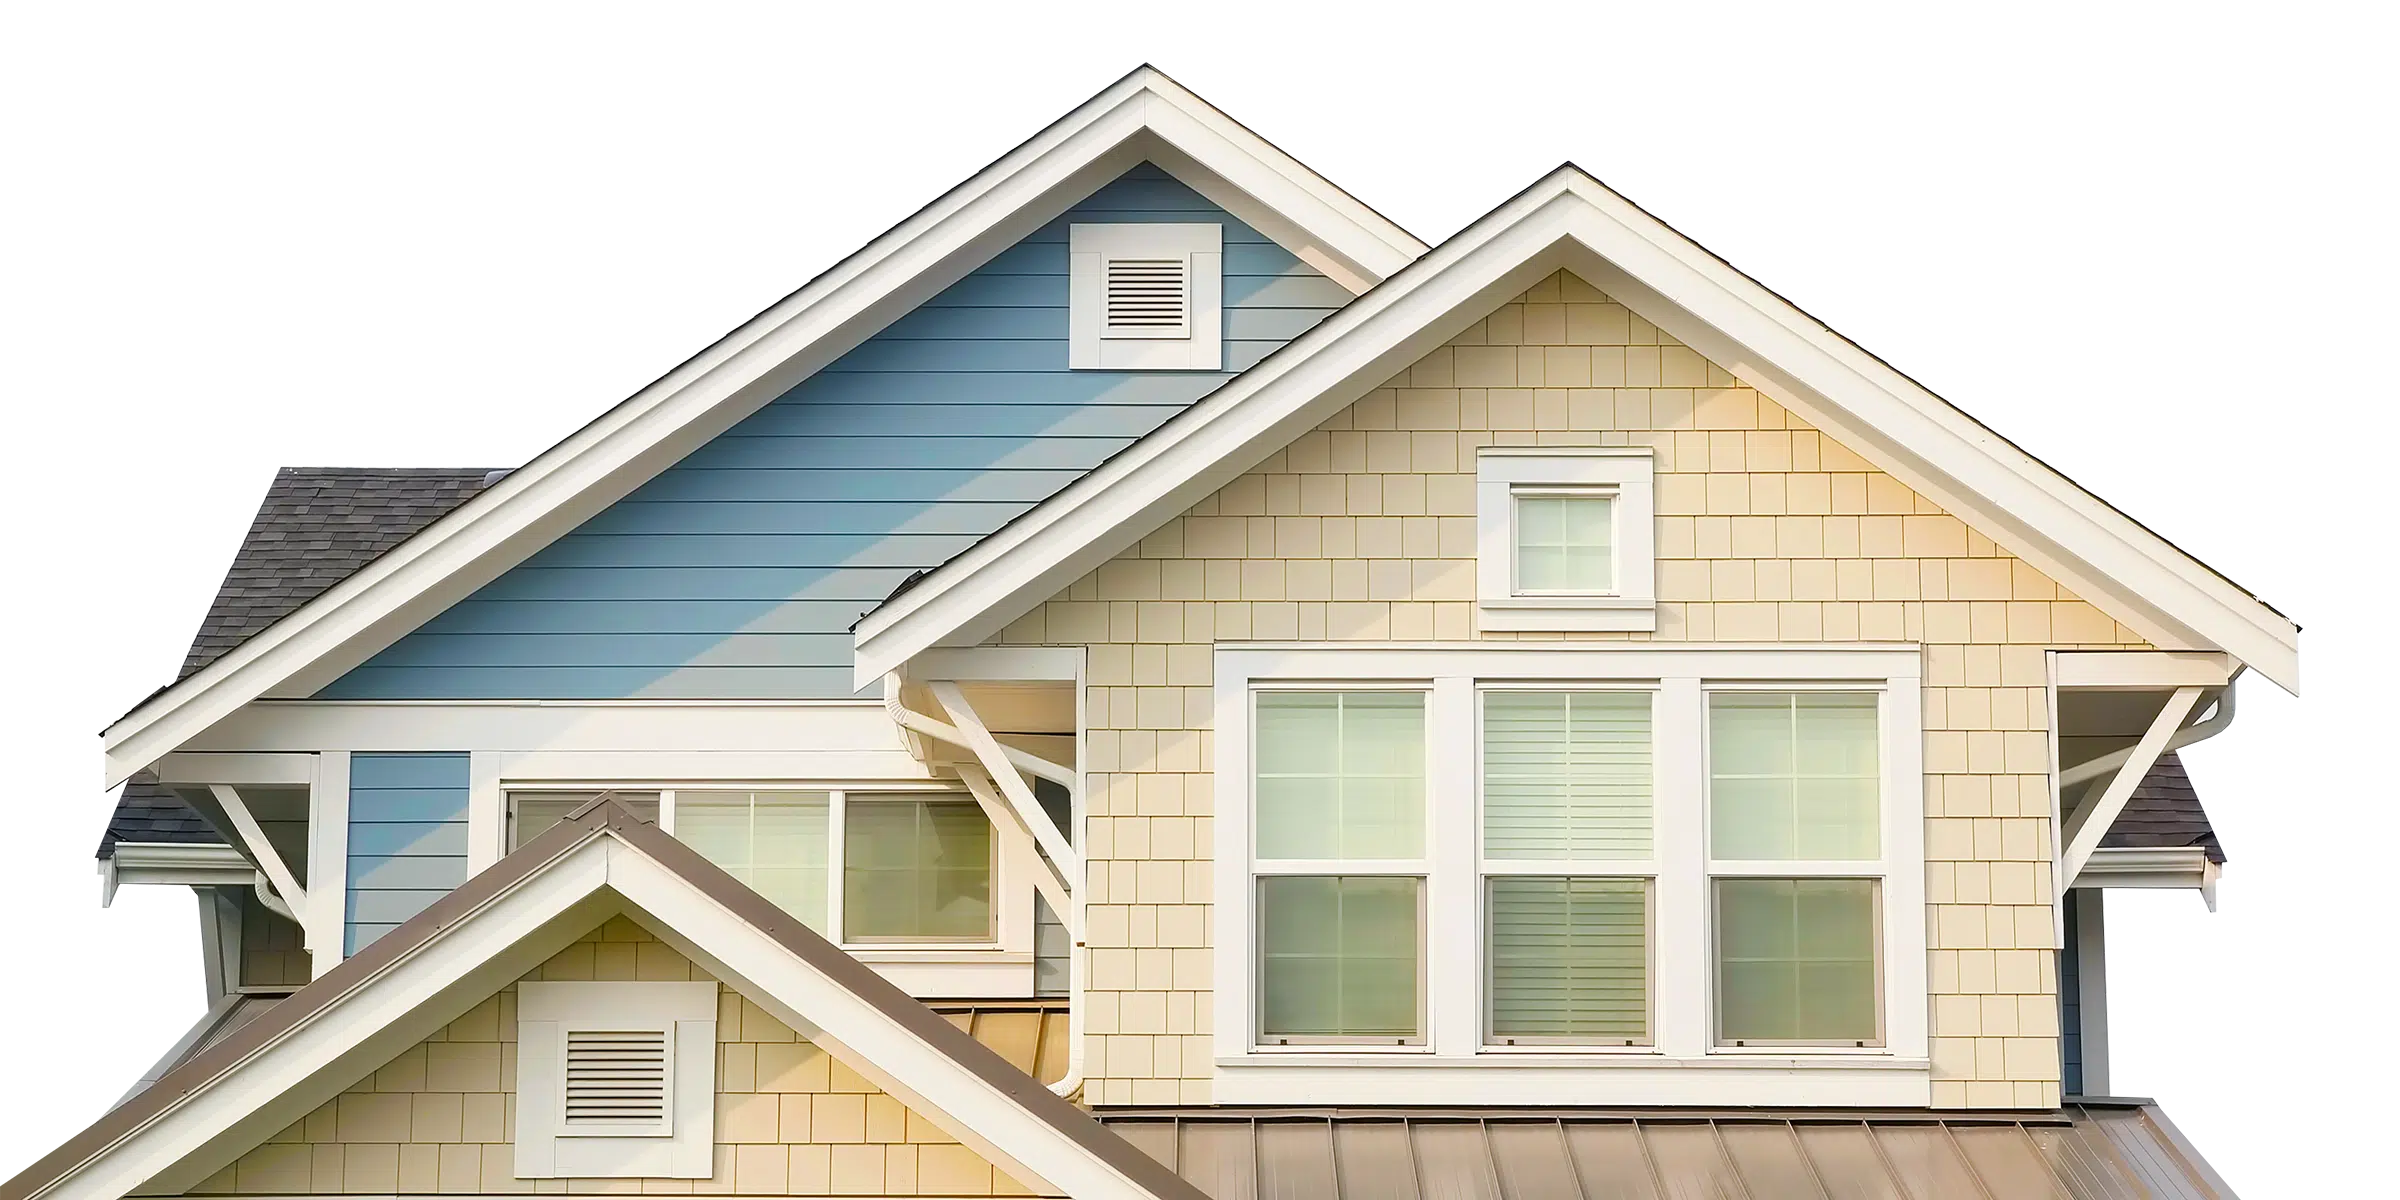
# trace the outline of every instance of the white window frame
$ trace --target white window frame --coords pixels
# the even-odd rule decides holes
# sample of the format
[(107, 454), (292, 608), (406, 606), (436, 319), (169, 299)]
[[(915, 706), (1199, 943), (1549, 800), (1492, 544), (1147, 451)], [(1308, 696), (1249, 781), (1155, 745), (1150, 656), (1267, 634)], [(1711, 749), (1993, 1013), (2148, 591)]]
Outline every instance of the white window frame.
[[(517, 1056), (514, 1139), (517, 1178), (709, 1178), (712, 1172), (718, 984), (711, 982), (527, 982), (517, 985)], [(669, 1032), (668, 1118), (660, 1127), (634, 1128), (611, 1126), (569, 1131), (564, 1124), (563, 1045), (570, 1030), (659, 1030)]]
[[(1219, 1103), (1396, 1103), (1499, 1104), (1521, 1102), (1526, 1088), (1569, 1088), (1581, 1103), (1927, 1105), (1931, 1101), (1923, 864), (1921, 651), (1889, 644), (1785, 646), (1646, 643), (1574, 648), (1468, 644), (1220, 647), (1215, 654), (1215, 778), (1216, 1013), (1212, 1094)], [(1338, 690), (1409, 687), (1427, 690), (1428, 772), (1422, 975), (1427, 1038), (1412, 1046), (1260, 1045), (1256, 1032), (1257, 961), (1251, 749), (1255, 692), (1280, 687)], [(1879, 697), (1881, 1045), (1723, 1047), (1714, 1044), (1714, 935), (1710, 914), (1714, 872), (1791, 876), (1790, 863), (1718, 864), (1707, 859), (1707, 688), (1722, 686), (1874, 692)], [(1498, 686), (1537, 690), (1653, 690), (1653, 860), (1576, 862), (1569, 874), (1650, 878), (1651, 1039), (1644, 1046), (1487, 1045), (1486, 867), (1481, 844), (1480, 694)], [(1503, 860), (1504, 873), (1559, 874), (1538, 863)], [(1873, 873), (1859, 863), (1827, 872), (1854, 877)]]
[[(1219, 223), (1127, 223), (1071, 224), (1069, 232), (1069, 368), (1077, 370), (1223, 370), (1222, 227)], [(1187, 325), (1181, 333), (1169, 335), (1110, 329), (1106, 324), (1106, 282), (1108, 261), (1123, 258), (1183, 259), (1187, 274)]]
[[(1653, 631), (1656, 626), (1654, 458), (1647, 447), (1483, 447), (1477, 454), (1477, 597), (1479, 626), (1492, 631)], [(1519, 498), (1560, 495), (1602, 497), (1612, 500), (1612, 589), (1592, 592), (1528, 591), (1517, 587), (1516, 520)]]
[(503, 778), (498, 785), (501, 837), (510, 826), (516, 793), (612, 790), (659, 795), (661, 831), (673, 836), (676, 792), (805, 792), (829, 796), (827, 927), (835, 933), (827, 938), (910, 993), (922, 997), (985, 996), (999, 998), (1033, 996), (1033, 865), (1014, 861), (997, 829), (993, 837), (993, 935), (990, 939), (946, 942), (848, 941), (843, 921), (845, 813), (850, 802), (873, 803), (876, 797), (957, 800), (973, 805), (973, 797), (953, 782), (937, 780), (790, 780), (679, 778), (645, 780), (589, 777), (513, 778)]

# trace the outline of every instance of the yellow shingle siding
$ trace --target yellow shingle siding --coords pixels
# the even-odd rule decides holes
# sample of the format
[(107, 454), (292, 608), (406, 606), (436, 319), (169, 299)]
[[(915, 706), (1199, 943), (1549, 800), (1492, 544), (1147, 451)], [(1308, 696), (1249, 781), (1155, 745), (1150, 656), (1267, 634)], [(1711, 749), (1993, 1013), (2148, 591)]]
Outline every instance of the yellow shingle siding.
[[(1211, 643), (1250, 640), (1634, 639), (1761, 642), (1915, 641), (1926, 644), (1925, 745), (1933, 1099), (1940, 1106), (2047, 1107), (2059, 1099), (2049, 814), (2045, 649), (2138, 646), (2137, 636), (1727, 372), (1570, 274), (1548, 278), (1004, 631), (998, 643), (1088, 645), (1090, 969), (1086, 1097), (1098, 1104), (1208, 1103), (1211, 1023)], [(1655, 451), (1659, 625), (1655, 634), (1480, 633), (1474, 603), (1476, 450), (1485, 445), (1640, 445)]]
[[(511, 985), (186, 1194), (283, 1194), (580, 1193), (937, 1196), (1027, 1195), (1020, 1184), (728, 987), (719, 992), (715, 1173), (711, 1179), (519, 1179), (514, 1176), (515, 986)], [(711, 976), (625, 918), (616, 918), (544, 963), (523, 980), (712, 980)]]

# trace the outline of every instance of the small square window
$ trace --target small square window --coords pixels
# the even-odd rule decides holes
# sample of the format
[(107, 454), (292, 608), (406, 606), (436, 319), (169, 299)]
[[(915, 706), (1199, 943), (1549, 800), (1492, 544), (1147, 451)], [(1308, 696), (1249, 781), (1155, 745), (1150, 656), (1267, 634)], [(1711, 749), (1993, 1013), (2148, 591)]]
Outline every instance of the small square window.
[(1654, 513), (1651, 453), (1645, 448), (1596, 447), (1569, 449), (1488, 447), (1478, 454), (1478, 619), (1482, 629), (1498, 631), (1647, 631), (1655, 629)]
[(1069, 368), (1077, 370), (1135, 370), (1218, 371), (1223, 369), (1222, 227), (1214, 223), (1132, 223), (1071, 225), (1069, 236)]

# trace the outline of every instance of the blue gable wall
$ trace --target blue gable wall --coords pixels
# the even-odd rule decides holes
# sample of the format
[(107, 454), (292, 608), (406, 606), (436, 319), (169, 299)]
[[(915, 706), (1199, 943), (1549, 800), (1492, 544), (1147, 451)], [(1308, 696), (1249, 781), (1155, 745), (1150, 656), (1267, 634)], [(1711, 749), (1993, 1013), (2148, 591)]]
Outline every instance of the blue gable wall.
[[(1145, 163), (1112, 183), (608, 509), (321, 691), (330, 698), (825, 698), (851, 695), (849, 626), (914, 571), (940, 565), (1348, 302), (1347, 291), (1159, 169)], [(1223, 224), (1226, 372), (1107, 372), (1067, 370), (1067, 236), (1071, 222), (1214, 221)]]
[(469, 759), (464, 753), (356, 753), (351, 757), (344, 936), (344, 954), (352, 953), (414, 915), (467, 879)]

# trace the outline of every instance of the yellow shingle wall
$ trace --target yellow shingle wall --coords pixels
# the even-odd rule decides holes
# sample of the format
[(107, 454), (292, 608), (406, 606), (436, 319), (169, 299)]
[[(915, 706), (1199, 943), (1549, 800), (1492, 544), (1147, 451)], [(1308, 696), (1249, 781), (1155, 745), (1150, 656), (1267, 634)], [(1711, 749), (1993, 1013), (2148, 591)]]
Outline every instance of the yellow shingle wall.
[[(1091, 971), (1086, 1098), (1097, 1104), (1208, 1103), (1211, 1015), (1211, 644), (1216, 641), (1634, 638), (1681, 641), (1905, 641), (1926, 643), (1925, 756), (1935, 1104), (1944, 1106), (2049, 1107), (2060, 1097), (2049, 857), (2045, 648), (2138, 645), (2138, 637), (1711, 362), (1569, 274), (1549, 278), (1010, 627), (996, 642), (1089, 646)], [(1481, 634), (1474, 618), (1475, 454), (1482, 445), (1647, 445), (1655, 450), (1659, 618), (1656, 634)]]
[[(728, 987), (720, 992), (715, 1171), (708, 1180), (628, 1179), (522, 1180), (514, 1176), (515, 989), (512, 985), (209, 1179), (187, 1194), (583, 1193), (920, 1196), (1027, 1195), (1027, 1189)], [(549, 960), (525, 980), (711, 980), (711, 976), (628, 920), (618, 917)]]

